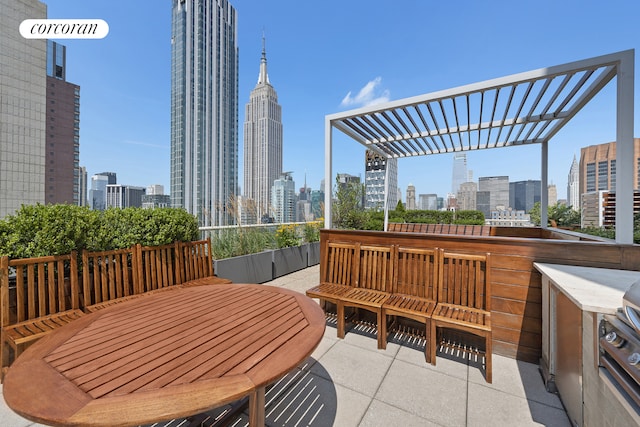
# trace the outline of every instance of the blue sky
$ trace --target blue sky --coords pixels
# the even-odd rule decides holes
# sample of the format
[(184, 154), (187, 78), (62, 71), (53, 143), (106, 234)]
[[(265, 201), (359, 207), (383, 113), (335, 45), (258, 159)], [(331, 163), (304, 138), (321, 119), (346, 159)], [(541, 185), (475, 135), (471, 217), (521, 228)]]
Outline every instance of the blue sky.
[[(324, 174), (324, 120), (327, 115), (383, 100), (395, 100), (569, 62), (640, 47), (637, 25), (640, 3), (636, 0), (542, 0), (538, 1), (414, 0), (326, 0), (318, 3), (296, 0), (232, 0), (237, 11), (240, 58), (239, 93), (239, 167), (242, 175), (242, 157), (244, 108), (257, 81), (264, 29), (266, 40), (269, 77), (278, 94), (282, 109), (284, 137), (284, 170), (293, 171), (297, 188), (302, 186), (306, 172), (308, 186), (317, 189)], [(110, 26), (109, 35), (103, 40), (61, 40), (67, 47), (67, 80), (81, 86), (80, 160), (90, 175), (104, 171), (116, 171), (119, 183), (134, 185), (163, 184), (169, 193), (170, 145), (170, 68), (171, 0), (46, 0), (49, 18), (103, 18)], [(549, 143), (549, 180), (558, 186), (558, 198), (566, 198), (567, 175), (574, 155), (579, 156), (581, 147), (615, 140), (615, 79)], [(512, 181), (540, 178), (540, 149), (539, 145), (468, 153), (467, 162), (475, 177), (508, 175)], [(398, 181), (404, 198), (408, 184), (416, 185), (416, 194), (433, 193), (443, 196), (451, 189), (452, 155), (441, 155), (400, 160)], [(334, 172), (364, 176), (364, 148), (334, 131)], [(636, 51), (635, 135), (640, 137), (639, 66), (640, 51)]]

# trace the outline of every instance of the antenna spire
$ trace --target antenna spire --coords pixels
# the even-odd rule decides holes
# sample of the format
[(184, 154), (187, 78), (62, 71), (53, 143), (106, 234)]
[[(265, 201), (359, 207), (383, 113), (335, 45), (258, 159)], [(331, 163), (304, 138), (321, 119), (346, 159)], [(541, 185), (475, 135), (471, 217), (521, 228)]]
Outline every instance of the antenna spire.
[(258, 84), (270, 84), (267, 71), (266, 47), (266, 40), (264, 28), (263, 27), (262, 44), (262, 54), (261, 58), (260, 71), (258, 80)]

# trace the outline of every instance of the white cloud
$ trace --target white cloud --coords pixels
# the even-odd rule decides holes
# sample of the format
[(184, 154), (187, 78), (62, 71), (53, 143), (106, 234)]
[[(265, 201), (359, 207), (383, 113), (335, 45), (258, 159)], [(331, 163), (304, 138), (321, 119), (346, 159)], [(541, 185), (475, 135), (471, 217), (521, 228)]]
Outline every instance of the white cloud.
[(390, 99), (390, 93), (387, 89), (381, 90), (379, 87), (383, 78), (377, 76), (375, 79), (368, 82), (365, 86), (361, 88), (357, 95), (354, 98), (351, 91), (345, 96), (341, 103), (341, 106), (368, 106), (388, 102)]

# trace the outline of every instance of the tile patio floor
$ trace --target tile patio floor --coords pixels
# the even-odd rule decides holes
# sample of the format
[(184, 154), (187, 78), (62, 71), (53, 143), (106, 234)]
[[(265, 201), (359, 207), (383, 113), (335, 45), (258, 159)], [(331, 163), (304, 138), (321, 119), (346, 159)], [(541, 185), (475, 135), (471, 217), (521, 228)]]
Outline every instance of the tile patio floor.
[[(424, 362), (424, 346), (420, 343), (398, 338), (389, 343), (386, 350), (377, 350), (375, 337), (367, 330), (348, 331), (344, 340), (337, 339), (335, 327), (329, 323), (319, 346), (308, 360), (268, 390), (266, 396), (267, 426), (363, 427), (376, 426), (426, 427), (431, 426), (571, 426), (559, 398), (545, 390), (537, 365), (494, 355), (493, 384), (487, 384), (477, 362), (467, 360), (455, 354), (438, 353), (436, 367)], [(316, 266), (277, 279), (268, 283), (303, 292), (318, 281), (319, 271)], [(0, 427), (39, 426), (12, 413), (1, 398), (0, 405)], [(229, 426), (247, 426), (248, 420), (246, 412), (230, 421)], [(184, 420), (176, 420), (163, 426), (185, 426), (190, 424)]]

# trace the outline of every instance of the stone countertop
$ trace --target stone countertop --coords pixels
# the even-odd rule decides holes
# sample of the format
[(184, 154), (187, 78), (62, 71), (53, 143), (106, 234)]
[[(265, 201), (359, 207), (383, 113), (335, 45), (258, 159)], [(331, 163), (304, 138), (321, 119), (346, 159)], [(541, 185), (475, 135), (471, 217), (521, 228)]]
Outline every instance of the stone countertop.
[(622, 306), (623, 295), (635, 281), (640, 280), (640, 271), (623, 270), (541, 263), (534, 262), (534, 266), (543, 276), (548, 277), (550, 281), (582, 310), (607, 314), (615, 314), (617, 309)]

